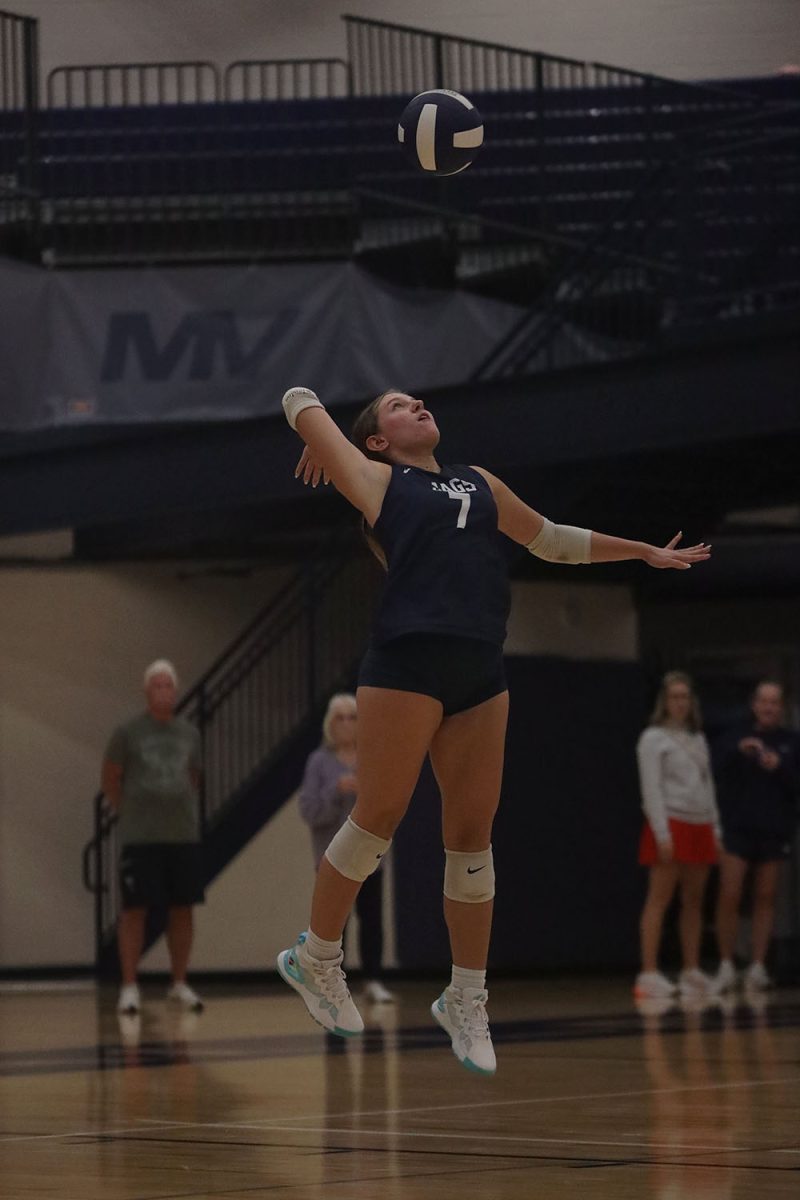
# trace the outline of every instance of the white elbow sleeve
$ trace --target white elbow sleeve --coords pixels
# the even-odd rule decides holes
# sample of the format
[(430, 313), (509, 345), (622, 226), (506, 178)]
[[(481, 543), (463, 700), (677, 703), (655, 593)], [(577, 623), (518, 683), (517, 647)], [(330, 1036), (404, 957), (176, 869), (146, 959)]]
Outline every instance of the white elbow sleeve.
[(587, 564), (591, 562), (591, 530), (571, 526), (555, 524), (545, 518), (542, 530), (526, 547), (529, 552), (542, 559), (553, 562), (576, 564)]
[(304, 387), (295, 387), (286, 391), (282, 399), (282, 405), (287, 419), (292, 429), (296, 431), (296, 424), (299, 414), (304, 410), (311, 407), (324, 407), (314, 392)]

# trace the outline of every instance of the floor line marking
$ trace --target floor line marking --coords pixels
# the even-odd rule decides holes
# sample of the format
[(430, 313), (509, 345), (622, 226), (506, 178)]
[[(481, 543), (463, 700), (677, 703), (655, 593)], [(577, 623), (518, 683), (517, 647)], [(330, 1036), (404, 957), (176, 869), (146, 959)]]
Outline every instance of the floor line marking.
[(759, 1147), (674, 1145), (673, 1143), (644, 1141), (638, 1142), (591, 1139), (482, 1134), (478, 1135), (473, 1132), (434, 1132), (409, 1129), (393, 1129), (341, 1128), (326, 1126), (308, 1128), (288, 1124), (274, 1127), (263, 1132), (331, 1135), (374, 1136), (388, 1138), (428, 1138), (440, 1140), (470, 1140), (474, 1142), (518, 1142), (539, 1145), (554, 1145), (612, 1147), (628, 1149), (636, 1148), (670, 1150), (679, 1153), (762, 1152)]
[[(593, 1100), (604, 1100), (701, 1092), (716, 1090), (764, 1087), (800, 1083), (800, 1076), (769, 1080), (757, 1080), (698, 1085), (685, 1085), (673, 1088), (657, 1089), (640, 1089), (627, 1091), (518, 1099), (503, 1101), (488, 1101), (456, 1105), (419, 1106), (410, 1108), (367, 1110), (337, 1114), (322, 1113), (288, 1118), (293, 1122), (311, 1120), (322, 1121), (334, 1115), (339, 1119), (378, 1116), (400, 1116), (414, 1113), (447, 1112), (538, 1104), (558, 1103)], [(208, 1122), (160, 1121), (156, 1118), (140, 1118), (138, 1126), (128, 1129), (101, 1129), (40, 1134), (0, 1136), (0, 1145), (18, 1142), (30, 1142), (74, 1138), (114, 1137), (141, 1131), (142, 1124), (154, 1129), (186, 1128), (209, 1129), (247, 1129), (267, 1132), (272, 1128), (283, 1129), (286, 1117), (254, 1122)]]
[[(800, 1076), (785, 1079), (740, 1081), (700, 1085), (684, 1085), (672, 1088), (654, 1089), (640, 1089), (627, 1091), (595, 1093), (494, 1101), (487, 1101), (464, 1104), (421, 1106), (394, 1109), (360, 1110), (338, 1114), (324, 1113), (290, 1116), (289, 1121), (322, 1121), (333, 1116), (355, 1118), (378, 1116), (394, 1116), (418, 1113), (447, 1112), (538, 1104), (559, 1103), (592, 1100), (603, 1100), (666, 1095), (714, 1090), (783, 1085), (800, 1083)], [(240, 1124), (183, 1122), (188, 1126), (258, 1129), (285, 1122), (288, 1118), (280, 1117)], [(139, 1118), (144, 1123), (153, 1122), (159, 1124), (158, 1118)]]

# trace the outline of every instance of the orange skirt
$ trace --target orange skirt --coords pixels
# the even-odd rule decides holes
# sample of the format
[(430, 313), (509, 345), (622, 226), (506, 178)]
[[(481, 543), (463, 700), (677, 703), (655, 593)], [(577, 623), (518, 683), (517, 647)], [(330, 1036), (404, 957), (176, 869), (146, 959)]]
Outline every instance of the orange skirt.
[[(718, 855), (713, 827), (711, 823), (694, 824), (670, 818), (668, 820), (673, 846), (674, 862), (686, 864), (711, 865), (717, 862)], [(649, 823), (645, 821), (640, 839), (638, 860), (640, 865), (651, 866), (659, 862), (657, 844)]]

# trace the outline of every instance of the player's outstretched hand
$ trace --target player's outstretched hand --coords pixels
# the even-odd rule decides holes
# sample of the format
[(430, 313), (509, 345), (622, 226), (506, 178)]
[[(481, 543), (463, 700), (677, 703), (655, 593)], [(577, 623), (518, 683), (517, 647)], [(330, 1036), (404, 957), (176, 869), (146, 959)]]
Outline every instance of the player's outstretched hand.
[(710, 557), (711, 546), (703, 543), (687, 548), (677, 549), (677, 545), (682, 536), (682, 531), (677, 534), (663, 547), (649, 547), (644, 559), (650, 566), (661, 569), (672, 568), (684, 570), (689, 568), (696, 563), (704, 561)]
[(312, 487), (316, 488), (321, 480), (326, 486), (330, 481), (329, 476), (325, 473), (324, 469), (315, 462), (307, 445), (303, 450), (294, 472), (294, 478), (301, 478), (305, 486), (311, 483)]

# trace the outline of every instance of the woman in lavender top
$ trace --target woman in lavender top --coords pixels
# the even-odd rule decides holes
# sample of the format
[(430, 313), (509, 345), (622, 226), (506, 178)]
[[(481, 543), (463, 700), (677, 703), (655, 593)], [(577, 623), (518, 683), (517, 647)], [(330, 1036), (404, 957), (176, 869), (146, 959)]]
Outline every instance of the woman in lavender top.
[[(302, 818), (310, 827), (314, 860), (316, 870), (331, 840), (350, 814), (357, 796), (356, 763), (356, 698), (349, 693), (338, 693), (330, 699), (322, 726), (323, 740), (321, 746), (308, 757), (299, 794), (299, 810)], [(393, 1001), (393, 996), (380, 980), (383, 945), (382, 914), (383, 872), (379, 869), (365, 881), (355, 903), (359, 922), (359, 948), (365, 980), (365, 993), (368, 999), (378, 1003)]]

